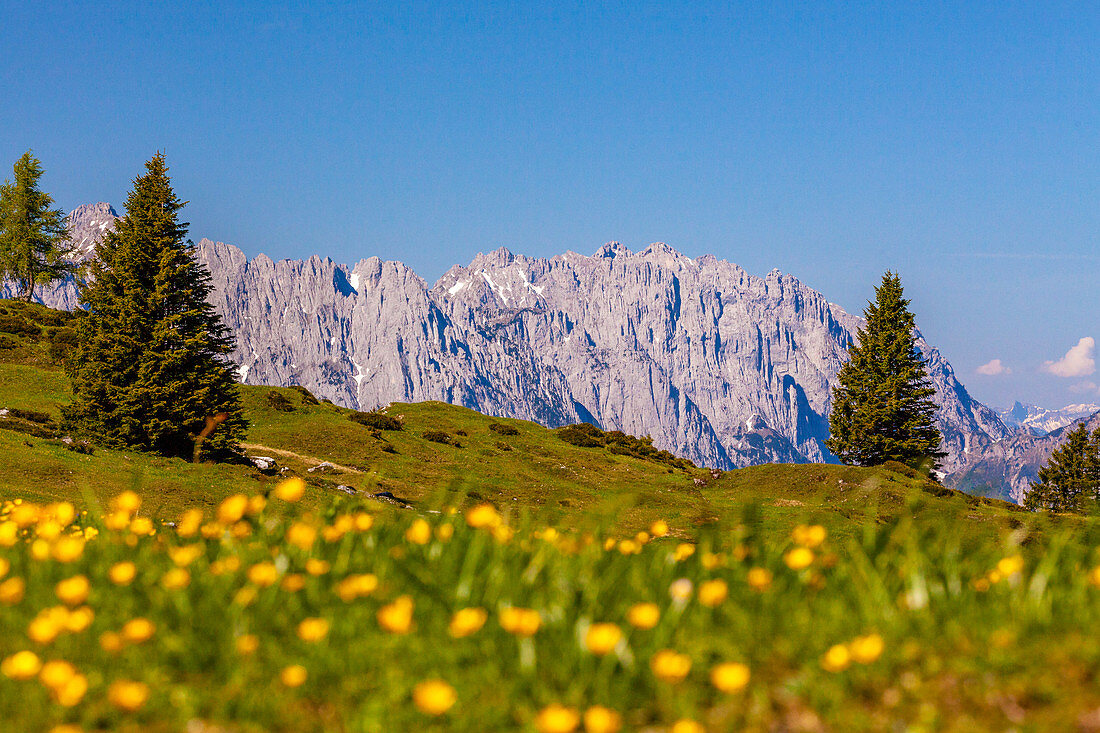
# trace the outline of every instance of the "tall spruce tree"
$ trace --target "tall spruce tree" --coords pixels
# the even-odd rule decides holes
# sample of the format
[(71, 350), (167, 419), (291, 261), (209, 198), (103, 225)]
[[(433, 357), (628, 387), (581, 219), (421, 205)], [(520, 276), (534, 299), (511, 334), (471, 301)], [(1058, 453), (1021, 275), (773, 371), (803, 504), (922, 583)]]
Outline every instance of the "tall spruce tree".
[(87, 312), (79, 321), (79, 343), (70, 367), (76, 399), (65, 415), (73, 426), (96, 435), (107, 444), (190, 458), (221, 457), (235, 451), (246, 427), (235, 373), (226, 357), (233, 345), (227, 330), (206, 299), (212, 287), (209, 272), (194, 259), (192, 242), (185, 240), (188, 224), (178, 221), (178, 212), (185, 204), (174, 194), (163, 154), (157, 153), (146, 165), (146, 174), (136, 179), (126, 202), (126, 214), (98, 245), (81, 298)]
[(859, 344), (849, 346), (849, 359), (840, 370), (833, 393), (830, 433), (826, 446), (846, 464), (868, 466), (893, 460), (915, 467), (935, 468), (944, 454), (938, 450), (941, 436), (933, 421), (936, 406), (924, 359), (916, 345), (915, 322), (898, 275), (888, 271), (876, 291), (876, 299), (865, 309), (866, 327), (858, 332)]
[(1024, 497), (1024, 507), (1033, 510), (1044, 510), (1056, 512), (1075, 512), (1084, 510), (1086, 501), (1100, 501), (1100, 427), (1090, 436), (1085, 424), (1081, 424), (1067, 435), (1067, 442), (1053, 452), (1038, 474), (1039, 481), (1031, 485)]
[(72, 252), (64, 212), (58, 208), (53, 208), (53, 198), (39, 189), (39, 181), (44, 172), (39, 160), (28, 150), (14, 165), (14, 182), (6, 181), (0, 188), (0, 277), (10, 278), (16, 282), (20, 299), (31, 302), (35, 285), (44, 284), (63, 278), (78, 269), (69, 258)]

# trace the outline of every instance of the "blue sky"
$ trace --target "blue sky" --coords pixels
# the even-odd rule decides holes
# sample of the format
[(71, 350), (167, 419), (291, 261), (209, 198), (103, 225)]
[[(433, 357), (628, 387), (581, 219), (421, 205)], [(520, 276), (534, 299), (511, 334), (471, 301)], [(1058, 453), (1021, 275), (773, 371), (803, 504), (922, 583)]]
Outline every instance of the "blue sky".
[[(195, 239), (209, 237), (279, 258), (322, 254), (347, 263), (372, 255), (406, 261), (431, 282), (451, 265), (502, 245), (529, 255), (548, 256), (570, 249), (588, 254), (613, 238), (634, 249), (662, 240), (693, 256), (712, 252), (762, 275), (774, 267), (794, 274), (850, 310), (860, 312), (884, 269), (899, 270), (923, 331), (945, 353), (975, 397), (999, 406), (1018, 399), (1050, 406), (1100, 398), (1089, 338), (1099, 338), (1097, 295), (1100, 265), (1100, 10), (1092, 3), (602, 3), (502, 4), (424, 3), (5, 3), (0, 38), (0, 166), (32, 147), (48, 171), (42, 183), (65, 209), (103, 199), (118, 205), (154, 150), (165, 151)], [(975, 373), (996, 358), (1011, 374)]]

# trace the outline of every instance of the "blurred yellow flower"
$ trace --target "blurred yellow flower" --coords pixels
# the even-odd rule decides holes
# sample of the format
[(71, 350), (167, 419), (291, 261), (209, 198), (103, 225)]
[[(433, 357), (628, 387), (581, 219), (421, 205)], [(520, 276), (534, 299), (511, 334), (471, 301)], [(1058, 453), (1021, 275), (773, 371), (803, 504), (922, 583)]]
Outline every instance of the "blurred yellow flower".
[(89, 606), (82, 606), (75, 609), (68, 614), (65, 624), (65, 630), (74, 633), (81, 633), (89, 627), (94, 619), (94, 612)]
[(377, 618), (379, 625), (388, 632), (396, 634), (405, 634), (411, 630), (414, 604), (410, 596), (405, 595), (397, 598), (391, 603), (384, 606), (377, 611)]
[(88, 689), (88, 683), (87, 678), (83, 675), (78, 673), (74, 675), (61, 686), (52, 690), (54, 699), (61, 705), (65, 707), (72, 707), (80, 703)]
[(489, 504), (481, 504), (467, 511), (465, 516), (467, 524), (473, 528), (495, 528), (501, 524), (502, 519), (495, 507)]
[(784, 561), (789, 568), (793, 570), (800, 570), (805, 568), (812, 564), (814, 560), (814, 553), (809, 549), (805, 547), (799, 547), (789, 550), (784, 556)]
[(10, 521), (0, 522), (0, 546), (5, 547), (10, 547), (14, 546), (18, 539), (19, 526), (14, 522)]
[(124, 646), (121, 635), (115, 632), (108, 631), (101, 634), (99, 638), (100, 647), (105, 651), (112, 653), (120, 651)]
[(508, 633), (522, 637), (528, 637), (534, 635), (538, 630), (541, 624), (541, 616), (538, 611), (532, 609), (515, 607), (508, 607), (501, 610), (499, 616), (500, 626)]
[(263, 562), (252, 565), (248, 570), (247, 573), (248, 580), (255, 585), (259, 587), (267, 587), (272, 585), (278, 580), (278, 571), (274, 563), (268, 562)]
[(302, 665), (291, 665), (282, 669), (280, 673), (280, 680), (283, 685), (289, 688), (295, 688), (301, 686), (306, 680), (308, 676), (307, 670)]
[(133, 581), (136, 576), (136, 565), (132, 562), (125, 561), (116, 563), (109, 568), (108, 573), (108, 578), (113, 584), (123, 586), (127, 585)]
[(378, 585), (378, 580), (376, 576), (372, 574), (358, 574), (354, 575), (350, 575), (338, 583), (336, 590), (338, 596), (345, 602), (349, 602), (357, 598), (369, 595), (377, 589)]
[(24, 598), (25, 582), (21, 577), (12, 577), (0, 582), (0, 603), (7, 605), (16, 605)]
[(435, 528), (435, 535), (438, 540), (442, 542), (447, 542), (452, 538), (454, 531), (454, 526), (451, 524), (442, 524)]
[(247, 656), (253, 654), (258, 648), (259, 644), (259, 640), (257, 636), (253, 634), (244, 634), (236, 638), (235, 647), (239, 654)]
[(763, 591), (770, 587), (773, 579), (771, 571), (760, 567), (752, 567), (747, 574), (747, 582), (750, 587), (757, 591)]
[(329, 562), (315, 558), (308, 558), (305, 563), (305, 568), (308, 574), (315, 576), (323, 575), (328, 573), (331, 567)]
[(654, 628), (660, 620), (660, 608), (654, 603), (644, 602), (635, 604), (628, 610), (627, 617), (628, 623), (632, 626), (636, 628), (645, 630)]
[(20, 651), (4, 659), (0, 664), (0, 673), (11, 679), (20, 680), (30, 679), (37, 675), (42, 665), (37, 655), (30, 651)]
[(52, 660), (44, 663), (38, 676), (43, 685), (51, 689), (56, 689), (65, 685), (71, 678), (77, 674), (77, 671), (71, 663), (63, 660)]
[(728, 585), (723, 579), (714, 579), (700, 584), (698, 594), (699, 602), (703, 605), (709, 607), (715, 607), (724, 602), (728, 594)]
[(821, 664), (826, 671), (833, 672), (839, 672), (844, 670), (850, 665), (851, 657), (849, 650), (844, 644), (836, 644), (829, 648), (823, 656)]
[(405, 534), (406, 540), (413, 544), (424, 545), (428, 543), (432, 537), (432, 529), (428, 522), (421, 518), (414, 521), (412, 525), (407, 530)]
[(108, 699), (111, 704), (122, 711), (133, 712), (141, 708), (147, 700), (149, 695), (149, 689), (147, 685), (141, 682), (126, 680), (117, 680), (108, 687)]
[(130, 524), (130, 530), (132, 534), (140, 536), (150, 536), (154, 534), (154, 526), (152, 520), (148, 517), (135, 517)]
[(663, 537), (669, 533), (669, 525), (663, 520), (660, 519), (653, 522), (650, 527), (649, 532), (653, 537)]
[(293, 503), (299, 501), (303, 495), (306, 487), (304, 480), (298, 477), (291, 477), (280, 482), (274, 490), (273, 495), (280, 500)]
[(731, 662), (716, 665), (710, 672), (710, 679), (713, 686), (720, 691), (726, 693), (735, 693), (741, 691), (748, 684), (751, 675), (748, 665)]
[(426, 714), (436, 716), (441, 715), (450, 709), (457, 701), (456, 691), (445, 681), (438, 679), (431, 679), (420, 682), (414, 687), (412, 695), (414, 703), (419, 710)]
[(300, 639), (307, 642), (315, 642), (324, 638), (329, 633), (330, 624), (328, 620), (322, 618), (313, 617), (307, 618), (300, 622), (297, 628), (297, 634)]
[(90, 584), (86, 576), (82, 575), (77, 575), (58, 582), (55, 588), (55, 593), (59, 600), (70, 606), (74, 606), (82, 604), (88, 597), (90, 590)]
[(1100, 588), (1100, 564), (1091, 570), (1088, 575), (1088, 581), (1091, 585), (1095, 587)]
[(855, 662), (862, 664), (869, 664), (877, 660), (884, 650), (884, 641), (880, 635), (872, 633), (868, 635), (857, 637), (849, 644), (850, 655)]
[(11, 566), (10, 561), (5, 558), (0, 558), (0, 577), (2, 577), (8, 573)]
[(168, 552), (170, 557), (175, 565), (179, 567), (187, 567), (204, 553), (206, 548), (200, 543), (171, 548)]
[(689, 674), (692, 664), (690, 657), (670, 649), (663, 649), (654, 654), (650, 661), (651, 670), (658, 679), (673, 684), (681, 682)]
[(670, 733), (706, 733), (704, 727), (699, 723), (690, 719), (678, 719), (670, 729)]
[(1024, 568), (1025, 562), (1021, 555), (1017, 554), (1001, 559), (997, 564), (996, 569), (1003, 577), (1010, 577), (1021, 573)]
[(165, 589), (172, 590), (180, 590), (185, 588), (190, 584), (191, 578), (190, 572), (185, 568), (180, 568), (176, 567), (169, 570), (161, 577), (161, 584)]
[(219, 523), (226, 526), (231, 525), (241, 520), (248, 506), (248, 497), (242, 494), (236, 494), (228, 497), (222, 501), (218, 507), (216, 514)]
[(285, 591), (292, 593), (300, 591), (305, 587), (306, 581), (305, 576), (297, 573), (285, 575), (280, 583), (280, 587)]
[(122, 492), (113, 498), (110, 502), (110, 507), (113, 511), (131, 514), (135, 513), (140, 508), (142, 501), (140, 497), (133, 491), (128, 490)]
[(177, 524), (176, 531), (178, 535), (185, 538), (194, 536), (198, 532), (203, 520), (203, 512), (199, 509), (189, 509), (184, 512)]
[(486, 610), (482, 608), (464, 608), (455, 612), (451, 619), (449, 626), (449, 632), (452, 637), (463, 638), (472, 635), (482, 628), (486, 622), (488, 615)]
[(793, 529), (792, 536), (795, 543), (807, 548), (815, 548), (823, 543), (827, 535), (826, 529), (820, 525), (798, 525)]
[(254, 516), (260, 514), (266, 506), (266, 500), (264, 496), (257, 494), (249, 497), (247, 508), (246, 510), (247, 514)]
[(154, 624), (146, 618), (142, 617), (138, 617), (130, 620), (125, 623), (120, 630), (120, 634), (125, 641), (131, 643), (141, 643), (148, 640), (154, 635), (156, 628)]
[(622, 723), (621, 717), (618, 712), (602, 706), (592, 706), (586, 710), (583, 716), (584, 730), (588, 733), (616, 733), (620, 730)]
[(61, 538), (53, 545), (52, 552), (53, 559), (62, 563), (67, 563), (72, 562), (80, 558), (84, 552), (85, 542), (83, 536), (67, 536)]
[(597, 623), (589, 626), (585, 636), (585, 647), (592, 653), (599, 656), (603, 656), (614, 650), (622, 637), (622, 631), (618, 626), (612, 623)]
[(287, 531), (286, 538), (289, 543), (303, 550), (310, 550), (315, 542), (317, 534), (316, 526), (300, 521), (291, 525)]
[(536, 729), (541, 733), (572, 733), (580, 723), (580, 716), (575, 709), (565, 707), (555, 703), (544, 708), (540, 711), (535, 720)]
[(694, 545), (689, 543), (680, 543), (675, 549), (673, 556), (676, 561), (682, 561), (690, 557), (694, 554), (696, 549)]
[(363, 532), (369, 531), (373, 527), (374, 521), (373, 515), (365, 512), (360, 512), (354, 515), (354, 526), (356, 531)]
[(669, 591), (670, 597), (676, 601), (685, 602), (690, 599), (694, 589), (693, 583), (688, 578), (681, 578), (674, 581), (670, 584)]

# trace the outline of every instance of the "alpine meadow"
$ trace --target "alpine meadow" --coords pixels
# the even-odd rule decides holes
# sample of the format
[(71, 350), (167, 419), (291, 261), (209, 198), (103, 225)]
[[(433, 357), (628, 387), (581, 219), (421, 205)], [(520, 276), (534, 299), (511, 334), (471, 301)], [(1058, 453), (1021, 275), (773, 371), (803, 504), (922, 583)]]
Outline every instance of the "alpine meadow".
[(237, 0), (216, 8), (111, 3), (87, 15), (35, 5), (11, 9), (0, 38), (13, 60), (0, 75), (0, 153), (13, 167), (0, 192), (0, 721), (15, 732), (359, 733), (1100, 732), (1100, 387), (1096, 387), (1095, 286), (1097, 106), (1086, 91), (1099, 73), (1100, 12), (1028, 8), (878, 8), (660, 2), (643, 7), (342, 5), (294, 10)]

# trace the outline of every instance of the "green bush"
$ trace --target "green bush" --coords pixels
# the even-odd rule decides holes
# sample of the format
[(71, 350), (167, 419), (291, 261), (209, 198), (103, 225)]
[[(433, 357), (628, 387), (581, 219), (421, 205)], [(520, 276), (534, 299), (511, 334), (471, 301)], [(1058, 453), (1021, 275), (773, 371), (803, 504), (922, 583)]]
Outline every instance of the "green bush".
[(300, 385), (293, 385), (289, 388), (301, 394), (302, 400), (302, 404), (314, 406), (319, 404), (319, 402), (313, 394), (306, 388)]
[(17, 337), (7, 334), (0, 333), (0, 350), (10, 350), (18, 348), (21, 346), (21, 342)]
[(18, 315), (4, 314), (0, 316), (0, 332), (15, 335), (36, 339), (41, 335), (42, 327)]
[(557, 436), (566, 442), (579, 447), (601, 447), (606, 443), (605, 434), (599, 428), (588, 423), (581, 423), (556, 429)]
[(364, 412), (354, 411), (349, 415), (349, 419), (367, 427), (379, 430), (399, 431), (405, 429), (403, 424), (399, 419), (378, 411)]
[(62, 363), (67, 360), (73, 349), (77, 347), (79, 340), (77, 332), (74, 329), (66, 327), (61, 327), (53, 330), (49, 335), (49, 347), (48, 352), (51, 362), (58, 364)]
[(275, 390), (269, 390), (265, 396), (266, 401), (269, 407), (277, 411), (284, 412), (291, 412), (295, 409), (293, 404), (281, 393)]
[(490, 431), (494, 432), (500, 435), (511, 436), (519, 435), (519, 430), (513, 426), (495, 422), (491, 422), (488, 427)]
[(456, 447), (461, 447), (461, 444), (456, 441), (452, 436), (445, 432), (437, 430), (429, 430), (422, 433), (422, 437), (429, 441), (449, 445)]

